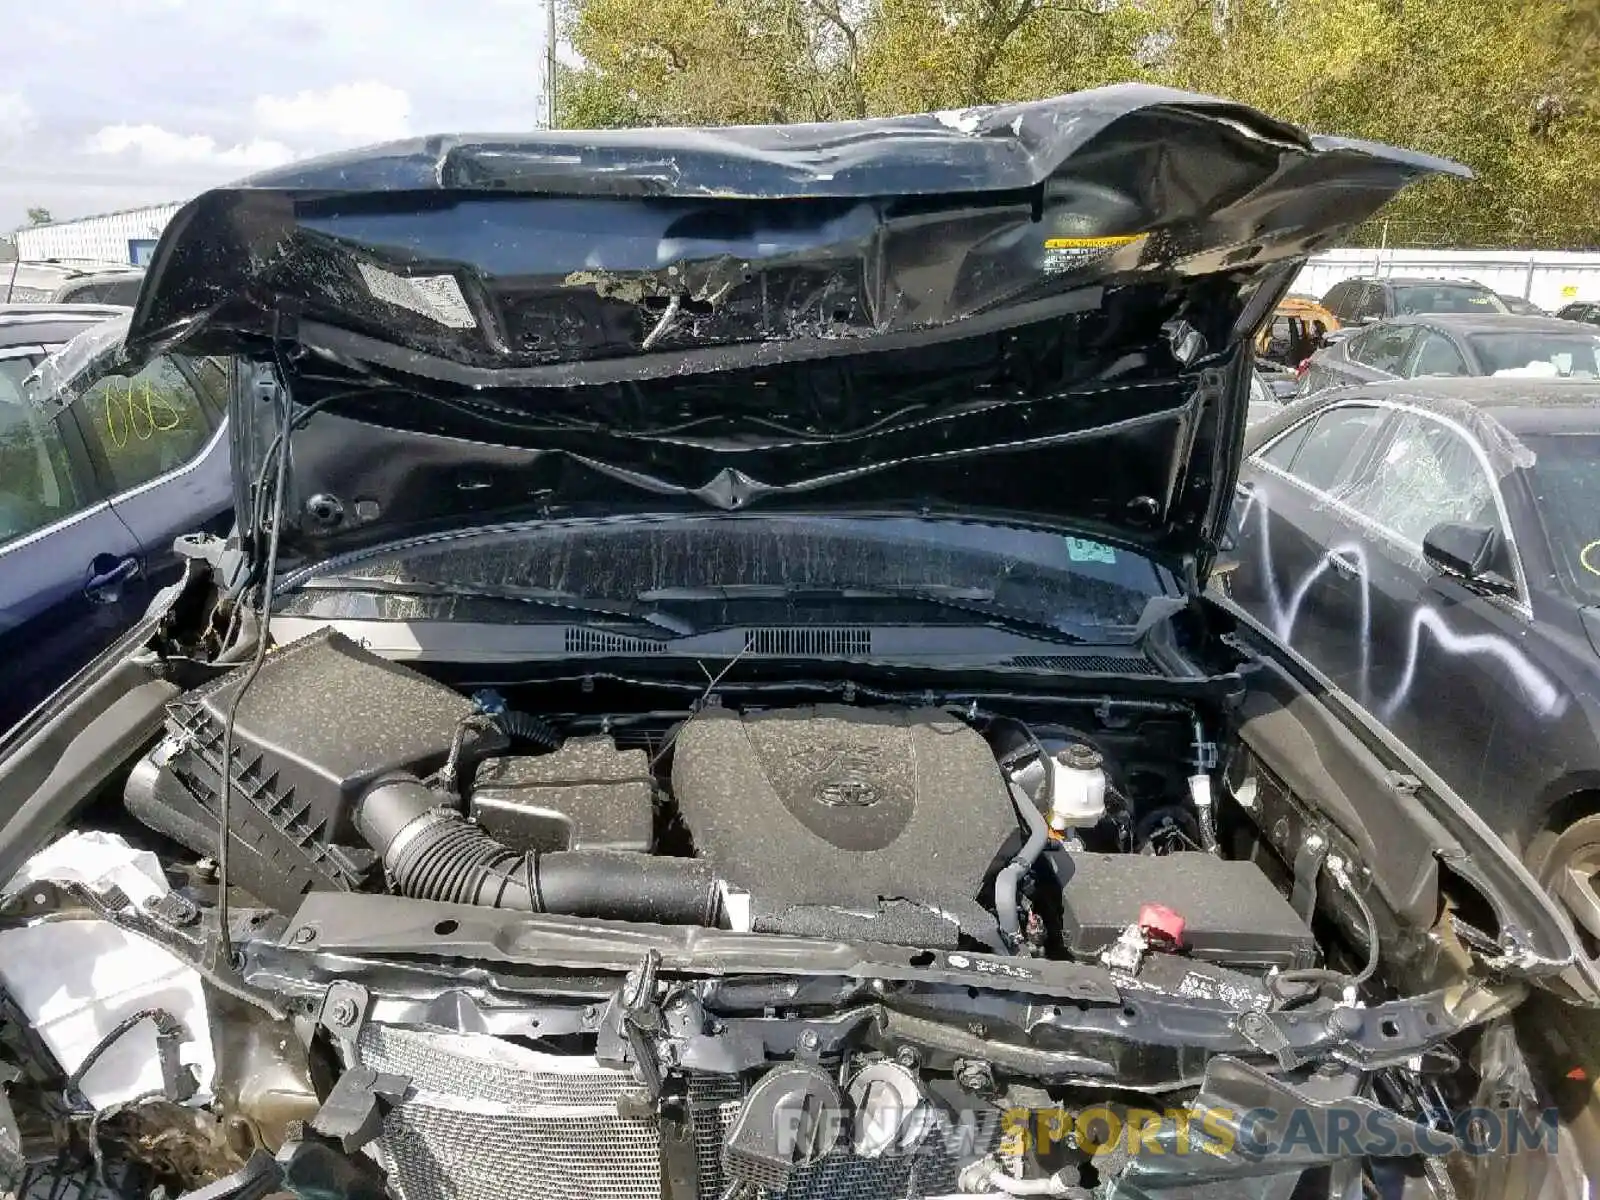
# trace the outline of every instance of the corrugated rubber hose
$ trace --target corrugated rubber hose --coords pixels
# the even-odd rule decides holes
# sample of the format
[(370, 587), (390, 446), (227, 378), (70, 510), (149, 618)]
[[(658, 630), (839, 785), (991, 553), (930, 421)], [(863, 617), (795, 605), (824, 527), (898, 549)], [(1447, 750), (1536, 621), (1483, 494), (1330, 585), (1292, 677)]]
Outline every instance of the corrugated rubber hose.
[(443, 798), (414, 776), (401, 774), (385, 777), (366, 791), (355, 809), (355, 823), (362, 836), (382, 857), (387, 871), (402, 894), (408, 897), (523, 911), (668, 924), (715, 926), (720, 915), (720, 890), (715, 876), (703, 861), (622, 851), (580, 850), (520, 853), (499, 843), (442, 802)]

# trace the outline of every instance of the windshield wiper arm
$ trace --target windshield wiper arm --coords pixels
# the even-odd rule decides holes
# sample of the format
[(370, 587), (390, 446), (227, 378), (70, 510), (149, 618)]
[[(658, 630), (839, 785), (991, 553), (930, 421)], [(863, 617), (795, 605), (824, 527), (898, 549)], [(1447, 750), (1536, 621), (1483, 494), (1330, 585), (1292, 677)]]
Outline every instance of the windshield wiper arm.
[(675, 636), (690, 636), (696, 632), (695, 626), (680, 618), (644, 604), (597, 599), (563, 591), (513, 585), (480, 583), (460, 584), (426, 580), (390, 580), (361, 576), (323, 575), (304, 580), (296, 590), (353, 591), (380, 594), (419, 597), (431, 596), (506, 601), (593, 617), (606, 617), (652, 625)]
[(861, 585), (842, 583), (817, 585), (776, 585), (756, 584), (654, 589), (640, 594), (641, 601), (657, 602), (779, 599), (784, 600), (887, 600), (923, 603), (971, 614), (989, 624), (999, 625), (1035, 635), (1043, 631), (1055, 638), (1082, 643), (1086, 638), (1050, 620), (996, 606), (994, 589), (940, 584), (894, 585)]

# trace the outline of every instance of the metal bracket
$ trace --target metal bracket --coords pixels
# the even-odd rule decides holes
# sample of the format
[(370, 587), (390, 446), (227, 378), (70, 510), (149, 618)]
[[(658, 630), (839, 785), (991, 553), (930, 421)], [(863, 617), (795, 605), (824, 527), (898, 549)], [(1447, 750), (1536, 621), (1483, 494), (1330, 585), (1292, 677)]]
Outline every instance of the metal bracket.
[(667, 1200), (697, 1200), (699, 1193), (698, 1159), (686, 1083), (680, 1076), (667, 1081), (667, 1088), (659, 1099), (658, 1126), (660, 1140), (662, 1196)]
[(656, 982), (661, 960), (661, 953), (653, 948), (647, 951), (639, 966), (628, 974), (618, 991), (607, 1004), (597, 1032), (596, 1058), (607, 1064), (630, 1064), (643, 1092), (643, 1097), (625, 1097), (619, 1101), (619, 1109), (625, 1102), (629, 1108), (647, 1108), (653, 1116), (663, 1094), (663, 1071), (655, 1040), (666, 1025), (656, 997)]
[(347, 981), (335, 981), (326, 989), (317, 1022), (336, 1038), (352, 1042), (357, 1041), (371, 1007), (370, 993), (362, 985)]
[(405, 1098), (410, 1086), (409, 1077), (377, 1072), (365, 1066), (355, 1066), (341, 1075), (321, 1107), (308, 1124), (311, 1130), (322, 1137), (338, 1143), (346, 1154), (354, 1153), (377, 1138), (381, 1132), (384, 1118), (391, 1107)]
[(1234, 1022), (1235, 1028), (1254, 1047), (1264, 1053), (1274, 1056), (1281, 1070), (1290, 1071), (1308, 1061), (1292, 1047), (1284, 1031), (1266, 1014), (1254, 1012), (1241, 1013)]
[(1310, 923), (1316, 907), (1318, 879), (1324, 862), (1328, 856), (1330, 847), (1327, 837), (1319, 832), (1310, 831), (1295, 856), (1293, 867), (1294, 879), (1290, 902), (1297, 914), (1306, 922)]

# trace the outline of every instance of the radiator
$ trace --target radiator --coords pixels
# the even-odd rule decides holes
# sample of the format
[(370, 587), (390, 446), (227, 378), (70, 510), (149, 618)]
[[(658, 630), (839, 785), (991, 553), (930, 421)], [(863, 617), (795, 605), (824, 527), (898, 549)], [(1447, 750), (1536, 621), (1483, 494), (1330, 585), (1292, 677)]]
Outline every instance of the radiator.
[[(374, 1150), (397, 1200), (654, 1200), (662, 1195), (659, 1138), (652, 1121), (618, 1116), (617, 1099), (635, 1084), (628, 1073), (602, 1067), (591, 1058), (540, 1053), (496, 1038), (369, 1024), (360, 1036), (359, 1053), (363, 1065), (410, 1078), (412, 1093), (391, 1111)], [(971, 1149), (956, 1159), (943, 1144), (927, 1146), (913, 1156), (868, 1160), (840, 1150), (797, 1172), (784, 1193), (765, 1193), (766, 1200), (902, 1200), (955, 1193), (958, 1169), (973, 1156)], [(738, 1109), (740, 1088), (727, 1077), (690, 1076), (689, 1098), (701, 1198), (718, 1200), (726, 1188), (721, 1163), (722, 1138)]]

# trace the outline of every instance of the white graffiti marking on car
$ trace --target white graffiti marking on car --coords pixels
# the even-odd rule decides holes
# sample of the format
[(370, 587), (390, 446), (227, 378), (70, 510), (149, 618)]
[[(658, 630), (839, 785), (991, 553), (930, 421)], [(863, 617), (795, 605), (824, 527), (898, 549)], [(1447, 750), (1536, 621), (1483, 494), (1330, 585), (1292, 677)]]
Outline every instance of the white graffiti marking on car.
[(1460, 634), (1451, 629), (1436, 610), (1422, 605), (1412, 614), (1404, 672), (1394, 692), (1379, 711), (1384, 720), (1389, 720), (1406, 700), (1414, 680), (1424, 630), (1430, 634), (1438, 646), (1448, 654), (1461, 656), (1486, 655), (1498, 659), (1509, 671), (1531, 706), (1541, 716), (1553, 719), (1565, 710), (1567, 696), (1527, 659), (1526, 655), (1499, 634)]
[[(1363, 704), (1374, 706), (1370, 680), (1372, 581), (1367, 549), (1361, 542), (1343, 542), (1325, 551), (1305, 574), (1286, 590), (1279, 578), (1271, 551), (1269, 502), (1259, 486), (1249, 492), (1240, 506), (1238, 528), (1241, 536), (1247, 523), (1253, 516), (1259, 536), (1262, 589), (1268, 605), (1272, 630), (1280, 640), (1294, 647), (1294, 628), (1308, 594), (1319, 578), (1342, 561), (1354, 566), (1360, 588), (1360, 667), (1358, 676)], [(1464, 634), (1453, 631), (1436, 609), (1420, 605), (1411, 616), (1401, 677), (1393, 692), (1373, 709), (1380, 718), (1389, 722), (1407, 701), (1416, 676), (1425, 632), (1443, 652), (1458, 657), (1489, 656), (1504, 664), (1533, 710), (1542, 717), (1554, 720), (1566, 709), (1567, 695), (1535, 665), (1520, 648), (1499, 633)]]

